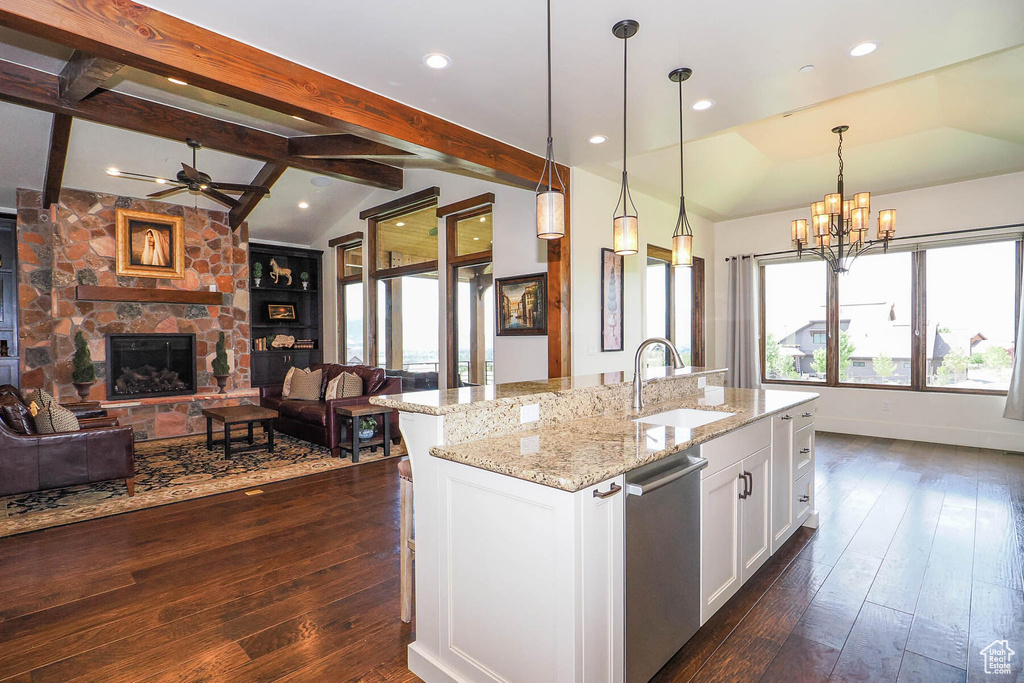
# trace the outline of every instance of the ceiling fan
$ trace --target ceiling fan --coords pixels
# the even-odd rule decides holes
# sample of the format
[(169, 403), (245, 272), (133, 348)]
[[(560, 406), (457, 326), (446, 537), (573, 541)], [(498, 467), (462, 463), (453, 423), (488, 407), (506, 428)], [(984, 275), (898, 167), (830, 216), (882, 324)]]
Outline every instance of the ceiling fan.
[(224, 193), (251, 193), (269, 196), (269, 188), (258, 185), (243, 184), (214, 181), (209, 175), (196, 169), (196, 151), (202, 147), (202, 143), (196, 139), (188, 138), (185, 143), (192, 149), (192, 165), (181, 164), (182, 170), (177, 172), (174, 179), (124, 171), (116, 168), (108, 168), (106, 172), (112, 176), (157, 183), (162, 185), (171, 183), (171, 187), (150, 194), (146, 197), (156, 199), (168, 197), (185, 191), (206, 196), (213, 200), (230, 208), (237, 206), (238, 201)]

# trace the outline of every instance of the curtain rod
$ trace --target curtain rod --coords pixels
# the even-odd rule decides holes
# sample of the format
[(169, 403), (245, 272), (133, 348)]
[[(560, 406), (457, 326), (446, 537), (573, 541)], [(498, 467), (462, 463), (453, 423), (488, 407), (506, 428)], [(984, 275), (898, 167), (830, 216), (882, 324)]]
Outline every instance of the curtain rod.
[[(965, 229), (945, 232), (911, 235), (901, 237), (891, 238), (889, 242), (897, 242), (903, 240), (919, 240), (924, 238), (939, 237), (954, 235), (1000, 230), (1006, 230), (1016, 228), (1024, 228), (1024, 223), (1015, 223), (1003, 225), (986, 227)], [(726, 257), (725, 261), (741, 258), (759, 258), (773, 256), (778, 256), (799, 253), (796, 249), (756, 254), (752, 255), (745, 255), (738, 257)], [(813, 247), (804, 250), (813, 254)], [(879, 240), (875, 240), (873, 243), (879, 242)]]

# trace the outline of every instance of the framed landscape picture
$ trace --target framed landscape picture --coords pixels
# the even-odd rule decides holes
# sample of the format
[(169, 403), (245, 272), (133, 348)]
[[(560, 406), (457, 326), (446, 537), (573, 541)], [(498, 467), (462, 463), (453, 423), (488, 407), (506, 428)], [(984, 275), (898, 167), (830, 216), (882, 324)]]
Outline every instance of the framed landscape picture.
[(541, 336), (547, 334), (547, 273), (541, 273), (523, 276), (495, 279), (496, 315), (496, 332), (498, 336), (525, 335), (536, 335)]
[(624, 257), (615, 254), (612, 249), (602, 248), (601, 254), (601, 351), (623, 351), (623, 329), (624, 307), (623, 303), (624, 287), (623, 269), (624, 265)]
[(185, 264), (184, 217), (118, 209), (116, 215), (116, 272), (118, 276), (176, 279), (183, 279)]
[(286, 321), (296, 320), (296, 310), (294, 304), (282, 303), (267, 303), (268, 317), (271, 320), (288, 320)]

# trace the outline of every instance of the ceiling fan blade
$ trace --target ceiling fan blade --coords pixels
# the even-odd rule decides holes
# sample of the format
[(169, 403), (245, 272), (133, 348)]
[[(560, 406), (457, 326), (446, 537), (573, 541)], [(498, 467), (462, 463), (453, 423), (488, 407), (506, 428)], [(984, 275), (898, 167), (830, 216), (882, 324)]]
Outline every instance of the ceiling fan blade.
[(166, 189), (147, 195), (148, 198), (162, 198), (170, 196), (186, 190), (188, 188), (185, 186), (177, 186)]
[(238, 202), (232, 198), (214, 189), (208, 187), (207, 189), (201, 190), (201, 193), (213, 200), (218, 202), (230, 208), (235, 208), (238, 204)]
[(210, 185), (215, 189), (228, 192), (248, 192), (256, 194), (266, 195), (270, 193), (270, 189), (263, 186), (243, 184), (231, 183), (214, 182)]
[(197, 183), (202, 183), (202, 178), (197, 169), (182, 162), (182, 167), (187, 178)]

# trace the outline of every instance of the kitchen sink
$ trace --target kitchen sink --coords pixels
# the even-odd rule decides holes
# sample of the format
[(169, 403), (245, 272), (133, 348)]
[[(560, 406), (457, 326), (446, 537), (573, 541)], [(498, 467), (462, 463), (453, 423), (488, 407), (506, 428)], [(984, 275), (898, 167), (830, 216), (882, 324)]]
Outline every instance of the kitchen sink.
[(722, 411), (687, 409), (677, 409), (634, 419), (634, 422), (653, 425), (666, 426), (683, 429), (691, 429), (718, 421), (734, 415), (735, 413)]

